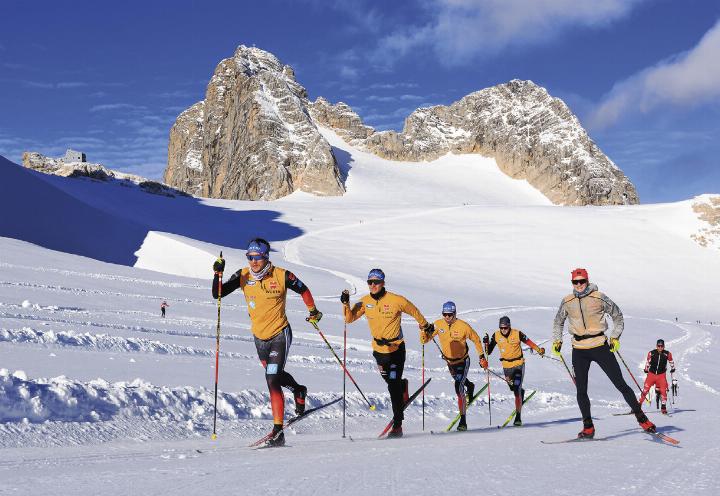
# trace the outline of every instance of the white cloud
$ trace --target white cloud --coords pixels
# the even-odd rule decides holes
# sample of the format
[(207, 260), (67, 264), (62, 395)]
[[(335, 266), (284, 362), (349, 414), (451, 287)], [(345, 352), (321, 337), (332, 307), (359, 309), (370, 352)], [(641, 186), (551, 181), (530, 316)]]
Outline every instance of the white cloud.
[(571, 27), (597, 27), (606, 25), (627, 15), (635, 5), (646, 0), (434, 0), (428, 5), (432, 20), (423, 26), (414, 26), (396, 31), (381, 39), (372, 57), (373, 61), (380, 65), (391, 65), (394, 61), (419, 48), (432, 47), (441, 61), (450, 65), (462, 63), (479, 56), (497, 53), (508, 47), (547, 42), (555, 38)]
[(399, 82), (401, 83), (376, 83), (369, 86), (366, 88), (373, 89), (387, 89), (410, 88), (414, 88), (418, 87), (418, 83)]
[(105, 104), (95, 105), (90, 108), (90, 112), (108, 111), (117, 110), (146, 110), (146, 107), (127, 103), (114, 103), (110, 104)]
[(72, 81), (68, 82), (61, 82), (57, 83), (56, 87), (59, 89), (68, 89), (75, 88), (84, 87), (88, 86), (88, 83), (84, 82), (76, 81)]
[(339, 73), (342, 78), (349, 79), (353, 79), (357, 78), (359, 74), (357, 69), (347, 65), (343, 65), (340, 67), (340, 71)]
[(702, 38), (692, 50), (645, 69), (625, 80), (615, 84), (613, 88), (591, 115), (589, 122), (592, 127), (605, 127), (617, 121), (623, 114), (639, 112), (644, 113), (664, 105), (691, 107), (707, 103), (720, 101), (720, 21), (718, 21)]

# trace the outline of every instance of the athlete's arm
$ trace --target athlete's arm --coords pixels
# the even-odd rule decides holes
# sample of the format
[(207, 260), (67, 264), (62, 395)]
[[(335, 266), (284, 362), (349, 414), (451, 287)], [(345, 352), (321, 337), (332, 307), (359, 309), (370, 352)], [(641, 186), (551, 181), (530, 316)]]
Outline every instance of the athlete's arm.
[(522, 332), (520, 332), (520, 340), (535, 351), (539, 353), (540, 349), (538, 345), (536, 344), (531, 340)]
[(482, 343), (480, 338), (476, 331), (470, 326), (468, 324), (468, 337), (474, 344), (476, 348), (479, 358), (484, 358), (485, 356), (483, 349)]
[(351, 323), (357, 320), (363, 316), (365, 312), (365, 308), (362, 301), (358, 301), (351, 309), (349, 303), (343, 304), (343, 311), (346, 324), (347, 323)]
[[(222, 284), (222, 297), (224, 297), (231, 293), (240, 287), (241, 274), (241, 270), (239, 270), (230, 277), (230, 279)], [(212, 295), (214, 299), (218, 299), (218, 290), (219, 274), (215, 273), (212, 285)]]
[(316, 309), (313, 297), (308, 287), (290, 271), (285, 271), (285, 283), (287, 288), (290, 289), (301, 296), (308, 310)]

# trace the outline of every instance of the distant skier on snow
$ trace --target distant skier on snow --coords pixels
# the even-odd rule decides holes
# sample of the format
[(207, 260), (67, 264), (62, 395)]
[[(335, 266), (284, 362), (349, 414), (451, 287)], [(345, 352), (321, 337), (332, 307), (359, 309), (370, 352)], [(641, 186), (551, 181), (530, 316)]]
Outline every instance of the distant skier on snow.
[(667, 415), (667, 398), (668, 384), (666, 376), (666, 372), (668, 364), (670, 365), (670, 372), (672, 375), (675, 371), (675, 366), (671, 352), (665, 349), (665, 344), (663, 339), (657, 339), (656, 348), (648, 352), (644, 369), (646, 377), (642, 393), (638, 402), (642, 404), (651, 388), (654, 385), (661, 397), (661, 412)]
[(487, 352), (489, 358), (496, 345), (498, 346), (504, 374), (510, 388), (514, 392), (516, 413), (514, 421), (515, 426), (522, 426), (521, 412), (525, 391), (522, 387), (524, 377), (525, 363), (521, 343), (525, 344), (542, 356), (545, 352), (544, 348), (538, 346), (522, 332), (511, 327), (510, 317), (504, 316), (499, 319), (499, 329), (493, 333), (488, 345)]
[(420, 342), (425, 344), (433, 340), (435, 336), (439, 337), (442, 358), (446, 361), (451, 375), (454, 380), (455, 391), (458, 399), (458, 405), (461, 417), (457, 429), (459, 431), (467, 431), (466, 415), (467, 403), (473, 397), (475, 385), (467, 378), (470, 366), (469, 348), (467, 344), (468, 339), (473, 342), (479, 356), (479, 364), (484, 370), (488, 365), (483, 349), (481, 339), (475, 330), (466, 322), (457, 318), (456, 313), (456, 306), (454, 302), (448, 301), (442, 307), (442, 318), (435, 321), (431, 332), (420, 331)]
[(345, 322), (351, 323), (366, 315), (373, 340), (373, 354), (383, 379), (387, 384), (392, 403), (393, 415), (393, 425), (387, 437), (402, 437), (403, 407), (409, 396), (407, 379), (402, 378), (406, 354), (403, 332), (401, 328), (401, 317), (403, 312), (413, 317), (418, 323), (421, 330), (429, 333), (433, 333), (433, 325), (428, 322), (415, 305), (402, 296), (385, 290), (385, 273), (380, 269), (372, 269), (368, 276), (369, 294), (364, 296), (351, 308), (349, 302), (349, 291), (343, 291), (340, 298), (343, 307)]
[[(292, 331), (286, 315), (286, 298), (288, 289), (300, 294), (309, 312), (309, 318), (317, 322), (321, 319), (322, 313), (317, 310), (310, 290), (292, 272), (273, 265), (269, 260), (270, 244), (262, 238), (257, 238), (250, 241), (246, 253), (249, 267), (243, 268), (234, 273), (229, 280), (222, 284), (222, 298), (239, 288), (243, 291), (247, 303), (257, 354), (264, 368), (269, 391), (274, 424), (273, 435), (268, 444), (272, 446), (283, 446), (285, 441), (283, 432), (284, 412), (284, 398), (282, 386), (293, 392), (295, 403), (295, 413), (300, 416), (304, 411), (307, 392), (306, 386), (298, 384), (292, 376), (284, 370), (292, 339)], [(212, 290), (213, 297), (217, 300), (219, 275), (224, 272), (225, 260), (220, 258), (213, 264), (214, 276)]]
[(166, 308), (169, 307), (169, 306), (166, 301), (163, 301), (161, 304), (160, 309), (161, 307), (161, 317), (164, 318), (165, 318), (166, 314)]
[[(606, 295), (598, 291), (598, 286), (590, 283), (587, 270), (583, 268), (577, 268), (570, 273), (573, 292), (562, 300), (554, 321), (553, 330), (553, 353), (560, 355), (562, 344), (564, 323), (569, 317), (569, 331), (572, 336), (572, 363), (575, 374), (578, 404), (583, 418), (583, 427), (577, 438), (594, 438), (595, 430), (591, 415), (590, 400), (587, 392), (589, 368), (592, 362), (596, 362), (622, 395), (634, 414), (642, 429), (649, 432), (655, 432), (656, 428), (643, 412), (630, 386), (625, 382), (619, 365), (613, 354), (620, 348), (619, 338), (624, 330), (624, 317), (618, 306)], [(614, 327), (610, 334), (609, 341), (605, 334), (608, 328), (605, 315), (612, 317)]]

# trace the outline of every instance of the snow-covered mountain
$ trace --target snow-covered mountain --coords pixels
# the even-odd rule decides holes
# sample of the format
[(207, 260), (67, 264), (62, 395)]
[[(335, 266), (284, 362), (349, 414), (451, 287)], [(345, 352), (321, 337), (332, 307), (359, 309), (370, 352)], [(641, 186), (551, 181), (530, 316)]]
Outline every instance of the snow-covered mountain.
[(448, 153), (473, 154), (494, 158), (501, 170), (511, 177), (526, 180), (556, 204), (567, 205), (636, 204), (639, 200), (633, 184), (590, 138), (565, 103), (530, 81), (515, 80), (470, 94), (451, 105), (417, 109), (407, 118), (402, 132), (378, 132), (363, 123), (351, 108), (342, 102), (333, 105), (321, 97), (310, 103), (305, 89), (295, 79), (293, 70), (265, 50), (240, 45), (232, 58), (221, 61), (208, 85), (206, 97), (180, 114), (171, 130), (165, 182), (186, 192), (212, 198), (266, 200), (279, 198), (297, 190), (323, 195), (338, 195), (344, 192), (334, 157), (317, 126), (330, 127), (351, 144), (391, 160), (417, 162), (434, 160)]
[[(495, 160), (476, 154), (448, 154), (426, 163), (391, 161), (345, 141), (330, 128), (319, 128), (332, 150), (348, 191), (344, 195), (320, 197), (300, 191), (273, 202), (153, 196), (119, 184), (50, 176), (0, 160), (0, 367), (0, 493), (45, 494), (62, 488), (63, 494), (227, 494), (246, 493), (365, 494), (369, 491), (418, 495), (479, 491), (489, 495), (534, 492), (597, 495), (681, 491), (696, 495), (713, 495), (717, 488), (716, 442), (720, 429), (711, 417), (720, 405), (720, 373), (717, 368), (720, 259), (716, 248), (702, 246), (691, 237), (712, 226), (713, 217), (692, 207), (711, 196), (669, 204), (558, 208), (526, 180), (514, 179), (500, 171)], [(680, 448), (661, 445), (638, 429), (633, 417), (612, 415), (626, 411), (620, 395), (596, 368), (592, 368), (590, 392), (599, 442), (548, 446), (539, 441), (572, 439), (581, 426), (573, 386), (560, 362), (527, 353), (525, 389), (538, 391), (523, 411), (524, 427), (496, 429), (513, 408), (511, 392), (492, 378), (490, 399), (484, 395), (468, 412), (469, 433), (429, 434), (444, 429), (457, 408), (452, 379), (433, 346), (424, 350), (425, 377), (433, 378), (425, 394), (425, 415), (419, 400), (408, 409), (403, 440), (376, 440), (391, 411), (386, 387), (376, 370), (365, 320), (347, 326), (348, 369), (377, 410), (371, 412), (348, 381), (347, 438), (342, 438), (342, 409), (336, 405), (300, 423), (287, 434), (288, 448), (255, 452), (246, 447), (271, 424), (267, 388), (250, 332), (245, 299), (236, 292), (222, 299), (217, 440), (211, 442), (217, 309), (209, 289), (212, 263), (222, 249), (230, 272), (245, 265), (244, 244), (255, 235), (270, 239), (274, 264), (291, 269), (310, 287), (324, 316), (320, 324), (327, 339), (341, 354), (344, 328), (338, 292), (350, 288), (353, 302), (364, 292), (368, 269), (384, 268), (389, 289), (410, 298), (429, 319), (438, 319), (443, 301), (456, 301), (460, 316), (480, 332), (493, 330), (503, 314), (541, 345), (549, 348), (552, 320), (561, 298), (569, 292), (569, 270), (585, 265), (592, 279), (626, 314), (621, 354), (640, 381), (645, 354), (661, 336), (675, 357), (680, 390), (671, 418), (649, 413), (661, 430), (681, 440)], [(305, 305), (293, 293), (288, 300), (288, 315), (294, 337), (287, 369), (309, 388), (310, 407), (341, 396), (343, 375), (319, 334), (305, 322)], [(414, 390), (423, 374), (423, 354), (414, 320), (403, 320), (408, 350), (405, 374)], [(518, 477), (498, 476), (497, 456), (523, 469)], [(484, 384), (473, 349), (470, 380)], [(164, 300), (170, 305), (163, 320), (158, 307)], [(499, 373), (501, 365), (495, 353), (489, 363)]]

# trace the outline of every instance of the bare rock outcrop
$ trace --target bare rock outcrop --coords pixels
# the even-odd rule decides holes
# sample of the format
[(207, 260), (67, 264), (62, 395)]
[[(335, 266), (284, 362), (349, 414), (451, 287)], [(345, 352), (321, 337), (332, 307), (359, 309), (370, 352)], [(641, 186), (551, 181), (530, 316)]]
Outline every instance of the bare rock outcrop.
[(329, 145), (319, 132), (309, 113), (306, 89), (296, 82), (293, 70), (268, 52), (253, 47), (239, 46), (233, 56), (219, 63), (207, 87), (205, 99), (181, 114), (170, 132), (168, 163), (164, 178), (167, 183), (186, 192), (214, 198), (257, 200), (277, 199), (298, 190), (320, 195), (338, 195), (344, 192), (336, 160)]
[(348, 105), (343, 102), (339, 102), (336, 104), (331, 104), (324, 98), (318, 97), (315, 102), (311, 102), (309, 105), (310, 114), (316, 123), (322, 126), (332, 129), (342, 138), (351, 145), (358, 146), (363, 145), (366, 139), (376, 132), (371, 126), (364, 125), (360, 117)]
[(418, 109), (407, 118), (402, 132), (388, 131), (372, 133), (364, 142), (365, 148), (382, 157), (394, 160), (422, 161), (435, 159), (447, 153), (476, 153), (495, 158), (500, 168), (511, 177), (526, 180), (556, 204), (579, 205), (634, 204), (639, 202), (634, 185), (589, 137), (579, 122), (562, 100), (551, 97), (545, 89), (529, 81), (515, 80), (473, 93), (450, 105)]
[(720, 196), (702, 195), (696, 199), (692, 206), (693, 210), (697, 215), (699, 219), (705, 223), (705, 227), (700, 228), (699, 231), (690, 237), (703, 247), (715, 247), (720, 249)]
[(150, 180), (140, 176), (124, 173), (110, 169), (99, 163), (81, 162), (66, 162), (62, 159), (49, 157), (36, 152), (23, 152), (23, 166), (46, 174), (70, 178), (87, 178), (95, 180), (108, 182), (115, 181), (124, 186), (136, 186), (148, 193), (171, 197), (188, 195), (184, 192), (157, 181)]

